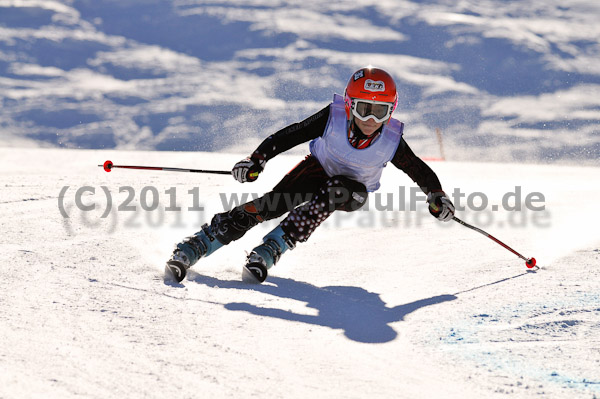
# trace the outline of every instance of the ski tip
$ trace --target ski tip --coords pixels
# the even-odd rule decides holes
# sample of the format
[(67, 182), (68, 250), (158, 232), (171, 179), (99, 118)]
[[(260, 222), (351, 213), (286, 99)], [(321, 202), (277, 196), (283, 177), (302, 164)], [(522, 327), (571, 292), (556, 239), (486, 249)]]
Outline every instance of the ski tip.
[(166, 263), (165, 268), (165, 280), (169, 279), (175, 282), (180, 283), (185, 278), (186, 274), (186, 269), (184, 265), (180, 262), (171, 260)]
[(264, 265), (257, 263), (250, 263), (252, 264), (244, 265), (242, 273), (242, 278), (243, 282), (253, 284), (259, 284), (263, 283), (266, 279), (268, 275), (267, 269)]

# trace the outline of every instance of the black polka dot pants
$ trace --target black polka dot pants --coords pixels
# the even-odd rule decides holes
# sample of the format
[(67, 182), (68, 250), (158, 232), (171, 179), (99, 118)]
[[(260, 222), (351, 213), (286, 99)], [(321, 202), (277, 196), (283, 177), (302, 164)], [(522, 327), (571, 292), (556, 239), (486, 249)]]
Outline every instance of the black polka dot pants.
[(310, 201), (293, 209), (281, 223), (282, 228), (286, 234), (295, 241), (305, 242), (319, 225), (322, 223), (336, 210), (351, 211), (357, 210), (364, 205), (367, 199), (367, 195), (366, 188), (363, 184), (344, 176), (334, 176), (326, 181), (315, 194)]

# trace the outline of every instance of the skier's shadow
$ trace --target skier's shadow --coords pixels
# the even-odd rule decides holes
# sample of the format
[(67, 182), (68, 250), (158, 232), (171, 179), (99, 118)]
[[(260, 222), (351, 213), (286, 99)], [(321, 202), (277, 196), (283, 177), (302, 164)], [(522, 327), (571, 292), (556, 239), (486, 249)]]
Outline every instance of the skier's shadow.
[(397, 337), (397, 333), (388, 323), (403, 321), (405, 316), (421, 308), (457, 299), (455, 295), (440, 295), (389, 308), (377, 293), (373, 293), (359, 287), (345, 286), (335, 286), (319, 287), (306, 283), (278, 277), (270, 276), (268, 282), (273, 284), (250, 285), (237, 281), (222, 280), (190, 272), (187, 277), (192, 281), (212, 287), (255, 290), (275, 296), (305, 302), (307, 307), (317, 309), (318, 315), (310, 315), (295, 313), (291, 311), (273, 308), (261, 307), (246, 303), (229, 303), (224, 305), (226, 309), (234, 311), (244, 311), (256, 315), (277, 318), (285, 320), (300, 322), (343, 330), (346, 337), (357, 342), (370, 343), (383, 343), (391, 341)]

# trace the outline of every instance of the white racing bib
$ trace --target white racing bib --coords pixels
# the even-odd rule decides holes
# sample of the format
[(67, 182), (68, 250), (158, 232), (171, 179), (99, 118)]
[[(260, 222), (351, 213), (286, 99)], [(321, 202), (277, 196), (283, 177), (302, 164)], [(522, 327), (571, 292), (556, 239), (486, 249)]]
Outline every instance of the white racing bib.
[(330, 109), (329, 119), (323, 135), (310, 142), (310, 151), (317, 159), (330, 177), (337, 175), (343, 175), (362, 183), (366, 186), (369, 192), (376, 191), (380, 186), (379, 182), (384, 167), (393, 157), (401, 140), (404, 124), (393, 118), (385, 125), (380, 135), (369, 147), (362, 149), (356, 149), (349, 142), (347, 136), (348, 122), (346, 114), (344, 101), (342, 96), (335, 94)]

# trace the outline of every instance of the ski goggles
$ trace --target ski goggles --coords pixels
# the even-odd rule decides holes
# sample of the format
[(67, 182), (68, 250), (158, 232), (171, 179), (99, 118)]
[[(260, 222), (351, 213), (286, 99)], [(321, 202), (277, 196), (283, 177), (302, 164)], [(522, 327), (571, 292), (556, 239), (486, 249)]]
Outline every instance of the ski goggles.
[(356, 99), (352, 99), (351, 111), (354, 116), (362, 121), (366, 121), (372, 118), (375, 122), (380, 123), (384, 122), (389, 119), (393, 111), (391, 103)]

